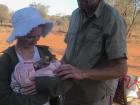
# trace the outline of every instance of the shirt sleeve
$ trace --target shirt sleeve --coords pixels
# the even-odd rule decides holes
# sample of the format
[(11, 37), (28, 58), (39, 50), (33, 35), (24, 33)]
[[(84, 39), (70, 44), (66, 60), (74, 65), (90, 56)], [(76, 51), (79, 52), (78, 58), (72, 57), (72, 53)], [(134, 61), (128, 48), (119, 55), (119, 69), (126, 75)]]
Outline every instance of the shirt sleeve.
[(105, 40), (105, 50), (108, 58), (111, 59), (123, 58), (127, 58), (127, 52), (126, 37), (126, 25), (124, 21), (122, 20), (124, 19), (120, 19), (119, 17), (119, 19), (115, 21), (110, 29), (110, 33), (106, 35)]

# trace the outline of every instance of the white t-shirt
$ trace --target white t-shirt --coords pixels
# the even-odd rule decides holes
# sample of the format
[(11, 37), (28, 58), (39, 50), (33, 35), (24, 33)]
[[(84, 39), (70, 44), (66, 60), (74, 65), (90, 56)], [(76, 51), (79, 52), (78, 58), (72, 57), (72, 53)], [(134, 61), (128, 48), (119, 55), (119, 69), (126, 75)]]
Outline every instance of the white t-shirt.
[[(34, 54), (32, 60), (36, 61), (40, 60), (40, 57), (39, 52), (37, 48), (38, 47), (34, 47)], [(20, 56), (20, 53), (19, 55), (17, 51), (16, 53), (18, 57), (19, 61), (20, 62), (25, 60), (21, 57), (23, 56)]]

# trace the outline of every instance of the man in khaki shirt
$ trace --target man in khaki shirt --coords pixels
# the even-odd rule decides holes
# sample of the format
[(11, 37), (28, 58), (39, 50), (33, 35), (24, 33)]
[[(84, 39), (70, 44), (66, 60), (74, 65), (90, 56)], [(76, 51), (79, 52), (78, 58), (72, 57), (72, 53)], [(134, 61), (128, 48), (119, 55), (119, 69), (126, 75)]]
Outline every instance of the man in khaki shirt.
[(63, 59), (65, 63), (58, 69), (54, 72), (64, 80), (70, 79), (73, 80), (74, 85), (65, 95), (64, 101), (64, 105), (111, 105), (112, 99), (115, 91), (114, 80), (124, 76), (127, 72), (127, 67), (126, 44), (126, 25), (121, 15), (113, 8), (104, 2), (104, 0), (77, 0), (79, 8), (76, 9), (72, 14), (69, 29), (65, 39), (67, 46)]

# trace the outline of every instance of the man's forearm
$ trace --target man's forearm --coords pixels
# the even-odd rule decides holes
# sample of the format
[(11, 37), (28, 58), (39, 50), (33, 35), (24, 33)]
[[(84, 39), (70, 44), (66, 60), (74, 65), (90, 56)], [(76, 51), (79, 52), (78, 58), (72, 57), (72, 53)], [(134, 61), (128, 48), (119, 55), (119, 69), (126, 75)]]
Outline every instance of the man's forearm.
[(110, 65), (106, 66), (105, 68), (99, 69), (93, 68), (95, 69), (89, 70), (84, 70), (83, 73), (83, 77), (86, 79), (101, 80), (115, 79), (116, 78), (123, 77), (127, 72), (127, 61), (125, 60), (118, 60), (120, 61), (115, 61)]

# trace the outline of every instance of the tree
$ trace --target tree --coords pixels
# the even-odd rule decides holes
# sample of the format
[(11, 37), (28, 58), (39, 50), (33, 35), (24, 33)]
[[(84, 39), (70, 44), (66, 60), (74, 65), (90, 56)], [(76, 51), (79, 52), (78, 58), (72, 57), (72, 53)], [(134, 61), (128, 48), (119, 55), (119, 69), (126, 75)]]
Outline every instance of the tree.
[(44, 18), (48, 17), (48, 12), (49, 6), (46, 6), (40, 3), (33, 3), (29, 5), (36, 8), (40, 11), (40, 13)]
[(65, 16), (61, 16), (61, 14), (57, 14), (57, 15), (50, 16), (49, 19), (54, 21), (55, 24), (54, 25), (53, 31), (57, 32), (55, 31), (60, 32), (66, 33), (68, 29), (70, 16), (69, 15)]
[(135, 21), (138, 22), (137, 19), (139, 18), (137, 18), (140, 12), (140, 0), (106, 0), (106, 2), (107, 2), (119, 10), (119, 11), (125, 19), (127, 23), (128, 27), (127, 34), (128, 38), (132, 36), (131, 35), (130, 32), (134, 25), (135, 25)]
[(9, 10), (7, 6), (6, 5), (0, 4), (0, 23), (2, 24), (4, 22), (9, 22), (11, 18)]
[(135, 0), (133, 1), (134, 7), (132, 16), (132, 20), (128, 28), (127, 34), (129, 38), (131, 35), (130, 33), (131, 29), (135, 23), (136, 20), (138, 15), (139, 15), (140, 11), (138, 3), (140, 2), (140, 0)]

